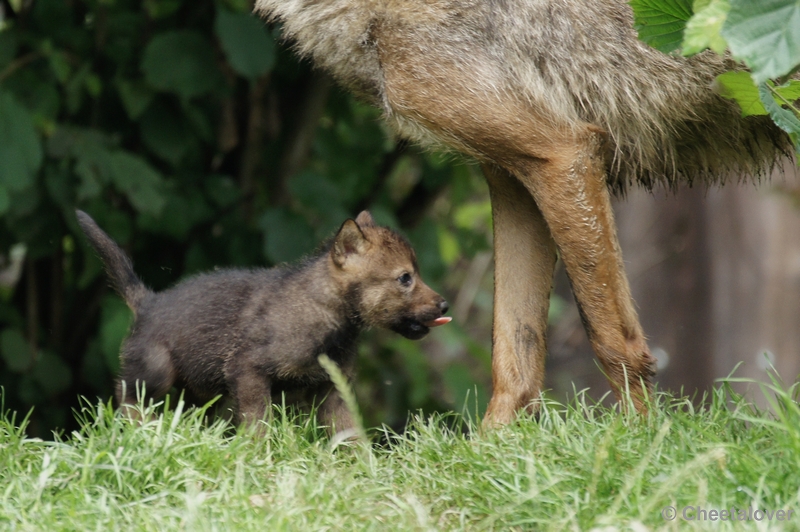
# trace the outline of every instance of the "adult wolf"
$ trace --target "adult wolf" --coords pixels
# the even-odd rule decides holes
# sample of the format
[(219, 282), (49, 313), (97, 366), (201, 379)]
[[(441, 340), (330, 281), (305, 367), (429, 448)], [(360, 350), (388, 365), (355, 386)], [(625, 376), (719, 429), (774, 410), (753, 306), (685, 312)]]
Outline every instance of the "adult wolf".
[(654, 367), (624, 273), (610, 202), (610, 191), (623, 192), (629, 184), (673, 187), (679, 182), (719, 182), (727, 175), (757, 175), (768, 169), (788, 149), (789, 139), (765, 118), (742, 119), (736, 106), (712, 92), (713, 77), (733, 65), (710, 53), (688, 58), (667, 56), (637, 41), (630, 8), (624, 0), (257, 0), (255, 9), (269, 20), (282, 21), (286, 37), (295, 42), (298, 52), (333, 74), (342, 84), (381, 107), (388, 122), (402, 135), (427, 144), (443, 145), (475, 157), (482, 165), (490, 188), (495, 234), (495, 293), (493, 343), (493, 394), (484, 424), (508, 423), (520, 408), (534, 409), (543, 382), (546, 320), (557, 249), (563, 260), (590, 340), (618, 398), (628, 389), (637, 409), (643, 410)]

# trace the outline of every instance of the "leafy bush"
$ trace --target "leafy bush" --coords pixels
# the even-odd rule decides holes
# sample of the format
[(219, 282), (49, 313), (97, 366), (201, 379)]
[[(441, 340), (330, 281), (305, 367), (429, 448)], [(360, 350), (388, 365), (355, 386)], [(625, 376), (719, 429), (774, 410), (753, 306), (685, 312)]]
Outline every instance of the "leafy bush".
[[(57, 426), (69, 428), (78, 395), (107, 397), (111, 393), (120, 344), (130, 323), (130, 312), (107, 287), (99, 262), (83, 241), (73, 216), (76, 206), (89, 212), (133, 258), (138, 273), (153, 289), (162, 289), (188, 274), (221, 266), (267, 266), (301, 257), (362, 208), (370, 208), (378, 221), (405, 230), (417, 249), (424, 278), (452, 298), (471, 257), (489, 249), (490, 219), (486, 188), (474, 166), (413, 150), (386, 134), (375, 109), (359, 104), (277, 42), (278, 31), (252, 16), (246, 0), (112, 0), (108, 1), (14, 0), (0, 4), (0, 284), (0, 384), (5, 390), (6, 407), (23, 412), (36, 405), (29, 431), (40, 435)], [(472, 373), (488, 378), (488, 323), (484, 313), (419, 344), (376, 332), (362, 346), (364, 366), (358, 390), (366, 401), (368, 421), (403, 422), (410, 407), (432, 410), (461, 404), (463, 391), (484, 385)], [(487, 287), (478, 286), (471, 300), (486, 301)], [(466, 327), (475, 327), (477, 343), (465, 334)]]
[(743, 116), (769, 114), (778, 126), (788, 133), (793, 141), (796, 152), (800, 156), (800, 81), (792, 78), (800, 67), (800, 4), (795, 0), (772, 0), (755, 2), (751, 0), (629, 0), (634, 9), (639, 38), (667, 54), (678, 50), (685, 55), (693, 55), (707, 49), (723, 55), (728, 49), (733, 58), (744, 63), (751, 71), (733, 71), (722, 74), (717, 79), (722, 96), (735, 100), (741, 108)]

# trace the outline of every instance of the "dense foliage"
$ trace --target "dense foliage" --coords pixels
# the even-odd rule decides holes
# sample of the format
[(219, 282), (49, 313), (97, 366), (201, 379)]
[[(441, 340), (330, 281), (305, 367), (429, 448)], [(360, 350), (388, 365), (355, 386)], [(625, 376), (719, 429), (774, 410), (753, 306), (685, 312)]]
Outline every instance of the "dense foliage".
[[(0, 3), (0, 317), (0, 384), (5, 390), (5, 407), (25, 413), (35, 405), (29, 431), (45, 436), (51, 427), (69, 427), (78, 395), (109, 397), (118, 365), (118, 350), (132, 317), (123, 302), (107, 288), (100, 264), (82, 240), (73, 215), (76, 206), (87, 211), (132, 255), (138, 274), (154, 289), (163, 289), (187, 274), (222, 266), (262, 266), (293, 260), (310, 251), (347, 218), (368, 207), (379, 222), (405, 230), (416, 247), (425, 279), (452, 300), (466, 270), (464, 261), (489, 249), (490, 212), (484, 184), (476, 167), (415, 150), (386, 135), (377, 110), (360, 104), (301, 61), (276, 37), (280, 32), (252, 16), (249, 0), (11, 0)], [(488, 378), (488, 315), (468, 323), (473, 302), (489, 307), (490, 295), (478, 281), (462, 300), (461, 322), (436, 331), (429, 343), (413, 343), (390, 334), (374, 334), (363, 342), (361, 380), (357, 389), (371, 422), (402, 423), (409, 409), (458, 408), (478, 376)], [(479, 344), (465, 335), (465, 324), (483, 330)]]
[[(188, 274), (221, 266), (267, 266), (301, 257), (356, 212), (369, 207), (379, 222), (405, 230), (417, 249), (424, 277), (454, 303), (457, 322), (435, 331), (430, 340), (417, 344), (390, 334), (374, 333), (362, 344), (360, 380), (356, 388), (369, 422), (402, 423), (409, 409), (462, 408), (468, 391), (479, 391), (469, 402), (480, 410), (489, 373), (490, 287), (488, 283), (490, 212), (484, 184), (475, 166), (408, 147), (385, 133), (377, 110), (361, 104), (302, 62), (276, 37), (280, 32), (250, 15), (251, 2), (243, 0), (0, 0), (0, 380), (6, 408), (24, 412), (36, 405), (28, 430), (44, 436), (53, 427), (69, 427), (78, 395), (107, 397), (111, 392), (119, 348), (132, 317), (122, 301), (106, 287), (100, 264), (79, 236), (73, 213), (76, 207), (87, 210), (130, 253), (143, 280), (159, 290)], [(665, 51), (695, 53), (707, 47), (745, 61), (754, 73), (732, 72), (719, 77), (723, 93), (737, 100), (746, 114), (769, 114), (799, 142), (798, 83), (789, 79), (800, 63), (800, 4), (795, 0), (632, 0), (642, 36)]]
[(788, 133), (794, 142), (796, 153), (800, 156), (800, 82), (796, 76), (800, 63), (800, 2), (793, 0), (754, 1), (750, 0), (629, 0), (635, 11), (640, 38), (665, 53), (679, 51), (685, 55), (691, 55), (710, 49), (719, 54), (729, 51), (732, 57), (746, 65), (750, 71), (733, 71), (722, 74), (717, 79), (721, 95), (737, 101), (744, 116), (769, 114), (778, 126)]

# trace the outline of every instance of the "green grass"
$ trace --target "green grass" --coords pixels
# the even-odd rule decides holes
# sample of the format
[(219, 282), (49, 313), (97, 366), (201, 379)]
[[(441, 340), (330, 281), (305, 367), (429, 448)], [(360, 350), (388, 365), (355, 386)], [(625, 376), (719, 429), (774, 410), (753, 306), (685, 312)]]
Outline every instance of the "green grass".
[(23, 424), (8, 413), (0, 419), (0, 529), (23, 530), (480, 530), (703, 529), (800, 529), (800, 515), (788, 521), (708, 522), (665, 521), (660, 513), (664, 507), (745, 508), (800, 510), (800, 409), (794, 400), (795, 388), (771, 387), (764, 392), (774, 401), (772, 415), (754, 408), (723, 384), (700, 410), (687, 401), (658, 393), (650, 416), (627, 415), (589, 402), (581, 394), (569, 404), (545, 403), (539, 420), (521, 419), (517, 424), (484, 434), (462, 435), (469, 423), (457, 415), (414, 420), (410, 431), (384, 447), (353, 443), (332, 444), (308, 418), (278, 414), (259, 437), (250, 431), (234, 432), (224, 421), (206, 422), (202, 409), (168, 411), (139, 426), (123, 418), (106, 405), (87, 405), (79, 414), (84, 428), (51, 442), (25, 438)]

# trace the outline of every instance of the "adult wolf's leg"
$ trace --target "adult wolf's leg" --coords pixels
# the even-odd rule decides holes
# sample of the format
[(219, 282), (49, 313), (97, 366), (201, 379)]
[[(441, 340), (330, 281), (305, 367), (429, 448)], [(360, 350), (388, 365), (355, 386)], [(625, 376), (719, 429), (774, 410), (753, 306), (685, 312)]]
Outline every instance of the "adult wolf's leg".
[(532, 411), (539, 407), (535, 402), (541, 392), (544, 375), (547, 318), (556, 254), (555, 244), (541, 213), (526, 189), (515, 177), (499, 167), (487, 164), (483, 167), (490, 189), (493, 217), (495, 261), (494, 309), (492, 366), (493, 393), (484, 422), (487, 426), (507, 423), (513, 420), (517, 411), (525, 407)]
[[(486, 164), (493, 163), (516, 177), (529, 193), (502, 180), (503, 172), (487, 171), (495, 214), (496, 262), (499, 268), (495, 302), (495, 336), (493, 371), (496, 387), (488, 415), (490, 424), (509, 422), (512, 408), (521, 408), (538, 388), (532, 379), (523, 394), (523, 387), (510, 385), (510, 375), (521, 374), (519, 361), (525, 358), (524, 342), (515, 342), (517, 318), (523, 333), (527, 323), (535, 332), (546, 307), (531, 293), (549, 293), (549, 286), (532, 290), (527, 283), (536, 276), (530, 265), (537, 262), (536, 238), (548, 228), (566, 266), (589, 338), (618, 398), (629, 389), (637, 409), (644, 410), (643, 398), (653, 372), (653, 363), (633, 305), (620, 254), (606, 182), (603, 131), (565, 115), (544, 96), (536, 100), (523, 100), (504, 87), (504, 72), (494, 68), (490, 57), (480, 62), (476, 55), (465, 61), (446, 56), (422, 55), (405, 47), (406, 42), (384, 34), (380, 46), (386, 93), (393, 115), (434, 133), (453, 147), (470, 154)], [(544, 366), (531, 364), (530, 369), (540, 374)], [(544, 337), (542, 333), (537, 349), (543, 353)], [(506, 189), (513, 191), (507, 196), (497, 192)], [(507, 208), (497, 208), (506, 201)], [(537, 222), (540, 212), (544, 222)]]
[(633, 304), (617, 238), (606, 178), (601, 134), (588, 127), (564, 137), (546, 159), (520, 159), (514, 172), (531, 193), (547, 223), (565, 264), (587, 334), (618, 399), (623, 400), (628, 391), (637, 410), (646, 411), (644, 400), (654, 370), (654, 360), (651, 356)]

